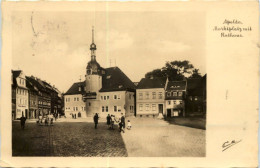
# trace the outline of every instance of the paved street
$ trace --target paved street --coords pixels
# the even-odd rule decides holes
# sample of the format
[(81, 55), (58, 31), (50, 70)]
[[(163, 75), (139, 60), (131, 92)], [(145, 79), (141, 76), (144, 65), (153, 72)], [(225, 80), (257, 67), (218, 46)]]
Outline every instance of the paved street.
[(55, 126), (37, 126), (35, 122), (27, 122), (25, 130), (20, 130), (20, 124), (17, 120), (13, 122), (13, 156), (64, 156), (107, 157), (126, 157), (124, 156), (137, 157), (186, 157), (190, 156), (201, 157), (205, 157), (205, 130), (192, 128), (170, 124), (166, 121), (150, 118), (130, 118), (133, 127), (132, 129), (120, 134), (117, 130), (107, 130), (107, 127), (104, 122), (99, 123), (97, 131), (94, 128), (94, 124), (91, 122), (84, 122), (84, 120), (78, 120), (67, 122), (55, 122)]

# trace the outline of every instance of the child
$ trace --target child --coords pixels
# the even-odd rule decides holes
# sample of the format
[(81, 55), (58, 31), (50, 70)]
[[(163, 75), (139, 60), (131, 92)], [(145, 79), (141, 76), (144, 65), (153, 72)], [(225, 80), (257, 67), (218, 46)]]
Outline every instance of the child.
[(128, 120), (127, 129), (130, 130), (131, 129), (131, 125), (130, 120)]

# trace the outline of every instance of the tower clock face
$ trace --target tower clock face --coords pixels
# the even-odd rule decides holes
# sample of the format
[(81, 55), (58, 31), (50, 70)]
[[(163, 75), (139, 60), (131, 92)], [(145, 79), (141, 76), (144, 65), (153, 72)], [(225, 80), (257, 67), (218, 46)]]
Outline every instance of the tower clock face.
[(87, 70), (87, 73), (88, 75), (91, 74), (91, 70)]

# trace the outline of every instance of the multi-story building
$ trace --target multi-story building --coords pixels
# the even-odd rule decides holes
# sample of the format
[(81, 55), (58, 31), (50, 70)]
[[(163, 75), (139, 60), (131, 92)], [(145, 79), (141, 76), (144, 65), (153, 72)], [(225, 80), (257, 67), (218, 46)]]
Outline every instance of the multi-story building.
[(187, 79), (187, 86), (186, 103), (186, 107), (185, 105), (186, 110), (186, 114), (190, 116), (200, 115), (204, 115), (206, 112), (206, 74), (203, 78), (189, 79)]
[(143, 78), (139, 83), (136, 90), (136, 115), (141, 117), (144, 116), (156, 116), (160, 115), (161, 116), (165, 115), (166, 112), (165, 107), (165, 90), (166, 84), (168, 80), (167, 78), (155, 78), (151, 77), (153, 78)]
[(169, 81), (167, 84), (165, 95), (165, 104), (167, 113), (166, 114), (167, 118), (168, 117), (185, 116), (185, 104), (186, 88), (187, 84), (186, 80), (184, 81)]
[(120, 116), (122, 112), (126, 117), (131, 116), (133, 116), (135, 111), (135, 86), (131, 80), (117, 67), (113, 67), (111, 68), (107, 68), (105, 69), (105, 73), (102, 77), (102, 87), (99, 91), (100, 106), (98, 110), (98, 114), (99, 113), (101, 117), (105, 117), (109, 114), (111, 115)]
[(26, 85), (29, 90), (29, 113), (28, 117), (29, 119), (38, 118), (38, 91), (37, 87), (33, 85), (30, 81), (30, 78), (26, 76)]
[(33, 76), (31, 76), (26, 79), (29, 81), (30, 81), (30, 83), (38, 89), (38, 111), (36, 115), (38, 117), (40, 115), (44, 116), (50, 114), (51, 112), (51, 98), (50, 93), (41, 79), (37, 78)]
[(85, 93), (84, 89), (85, 87), (85, 82), (76, 82), (78, 83), (74, 83), (64, 95), (64, 104), (65, 116), (71, 118), (73, 113), (75, 115), (78, 117), (86, 118), (87, 114), (86, 113), (86, 105), (84, 101), (83, 100), (83, 96)]
[(12, 109), (12, 118), (14, 119), (18, 119), (24, 115), (27, 119), (29, 115), (28, 98), (28, 89), (26, 86), (26, 79), (24, 73), (20, 70), (14, 71), (13, 69), (12, 74), (13, 79), (12, 86)]

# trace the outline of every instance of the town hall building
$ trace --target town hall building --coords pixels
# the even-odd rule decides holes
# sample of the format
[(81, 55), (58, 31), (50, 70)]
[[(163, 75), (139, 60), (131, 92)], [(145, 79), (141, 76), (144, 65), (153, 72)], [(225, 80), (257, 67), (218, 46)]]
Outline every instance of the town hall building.
[[(81, 116), (93, 117), (95, 113), (98, 113), (101, 118), (105, 118), (108, 114), (118, 116), (122, 113), (126, 116), (133, 116), (135, 111), (135, 87), (134, 83), (123, 73), (121, 69), (117, 67), (103, 68), (99, 64), (96, 59), (96, 45), (94, 42), (94, 30), (92, 30), (92, 44), (90, 45), (91, 55), (91, 59), (88, 63), (86, 69), (85, 81), (84, 88), (84, 93), (81, 93), (86, 108), (84, 112), (86, 113)], [(74, 94), (69, 94), (69, 89), (65, 95), (65, 111), (67, 106), (68, 102), (66, 102), (66, 95), (72, 96)], [(73, 107), (73, 104), (69, 105)]]

